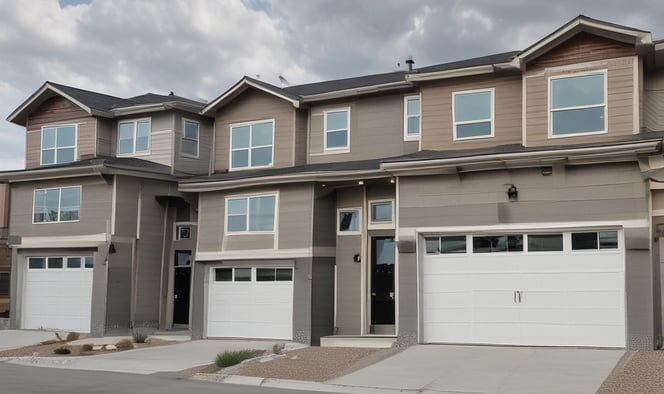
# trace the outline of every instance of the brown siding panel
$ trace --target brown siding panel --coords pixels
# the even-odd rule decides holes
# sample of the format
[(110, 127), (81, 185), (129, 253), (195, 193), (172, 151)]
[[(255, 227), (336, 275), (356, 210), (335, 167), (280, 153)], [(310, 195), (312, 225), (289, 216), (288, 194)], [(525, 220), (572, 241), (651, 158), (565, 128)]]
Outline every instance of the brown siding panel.
[(645, 78), (644, 99), (644, 122), (643, 126), (648, 130), (653, 131), (664, 131), (664, 71), (660, 71), (655, 73), (647, 74)]

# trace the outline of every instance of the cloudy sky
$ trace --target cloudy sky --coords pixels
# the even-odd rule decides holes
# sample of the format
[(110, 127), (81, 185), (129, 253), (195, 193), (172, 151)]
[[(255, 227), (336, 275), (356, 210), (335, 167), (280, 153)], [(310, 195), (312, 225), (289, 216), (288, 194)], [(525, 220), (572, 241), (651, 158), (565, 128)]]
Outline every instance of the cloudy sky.
[(170, 0), (154, 1), (111, 0), (0, 0), (0, 170), (24, 168), (24, 129), (3, 120), (47, 80), (126, 98), (148, 92), (167, 94), (172, 91), (179, 95), (192, 98), (212, 99), (245, 75), (258, 76), (265, 81), (278, 85), (280, 74), (292, 84), (392, 71), (409, 56), (413, 56), (417, 67), (524, 48), (580, 14), (651, 31), (654, 38), (664, 38), (664, 9), (658, 0), (573, 0), (242, 0)]

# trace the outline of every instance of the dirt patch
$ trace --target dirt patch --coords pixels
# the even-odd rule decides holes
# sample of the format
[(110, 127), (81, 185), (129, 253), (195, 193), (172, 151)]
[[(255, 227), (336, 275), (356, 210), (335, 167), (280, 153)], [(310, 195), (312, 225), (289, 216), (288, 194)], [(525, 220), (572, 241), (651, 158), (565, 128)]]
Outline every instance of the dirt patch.
[[(53, 341), (48, 341), (44, 344), (35, 345), (14, 349), (0, 351), (0, 357), (26, 357), (30, 356), (39, 357), (60, 357), (83, 356), (107, 353), (149, 347), (168, 345), (178, 343), (178, 341), (167, 341), (154, 338), (150, 338), (144, 343), (134, 343), (134, 348), (121, 348), (113, 350), (105, 350), (93, 351), (85, 350), (86, 345), (70, 345), (65, 342), (60, 342), (50, 343)], [(69, 349), (72, 353), (63, 355), (55, 354), (55, 350), (63, 347)], [(91, 338), (90, 344), (94, 344), (94, 339)]]
[(301, 349), (290, 351), (279, 357), (266, 361), (260, 359), (250, 360), (239, 365), (221, 370), (220, 373), (227, 374), (270, 378), (300, 380), (321, 382), (345, 375), (356, 370), (372, 364), (397, 353), (400, 349), (351, 348), (333, 347), (310, 347)]
[(647, 393), (664, 393), (664, 351), (638, 351), (627, 353), (612, 373), (605, 381), (597, 392), (598, 394)]

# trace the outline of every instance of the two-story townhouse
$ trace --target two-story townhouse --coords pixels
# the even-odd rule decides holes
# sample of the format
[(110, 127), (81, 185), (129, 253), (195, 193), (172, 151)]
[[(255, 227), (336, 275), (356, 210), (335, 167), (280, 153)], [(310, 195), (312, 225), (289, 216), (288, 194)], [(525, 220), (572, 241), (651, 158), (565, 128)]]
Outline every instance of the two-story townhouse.
[(525, 50), (391, 73), (280, 88), (246, 77), (203, 109), (202, 114), (215, 117), (215, 174), (180, 181), (181, 192), (199, 192), (199, 243), (197, 249), (192, 327), (195, 337), (225, 336), (283, 338), (315, 343), (327, 332), (335, 333), (321, 342), (335, 345), (343, 335), (379, 344), (446, 343), (653, 348), (661, 345), (661, 283), (658, 236), (663, 232), (662, 160), (664, 43), (653, 41), (649, 32), (579, 16)]
[(4, 319), (8, 318), (10, 306), (10, 283), (11, 261), (11, 250), (7, 244), (8, 236), (9, 208), (9, 188), (7, 184), (0, 183), (0, 317)]
[(9, 116), (8, 120), (26, 128), (26, 169), (1, 173), (0, 179), (10, 184), (12, 202), (8, 238), (12, 253), (11, 290), (11, 326), (15, 328), (72, 330), (100, 335), (113, 330), (170, 328), (181, 324), (188, 328), (191, 279), (191, 257), (196, 240), (196, 196), (177, 191), (177, 182), (179, 178), (208, 172), (212, 142), (212, 121), (198, 114), (204, 104), (173, 95), (147, 94), (126, 99), (47, 82)]

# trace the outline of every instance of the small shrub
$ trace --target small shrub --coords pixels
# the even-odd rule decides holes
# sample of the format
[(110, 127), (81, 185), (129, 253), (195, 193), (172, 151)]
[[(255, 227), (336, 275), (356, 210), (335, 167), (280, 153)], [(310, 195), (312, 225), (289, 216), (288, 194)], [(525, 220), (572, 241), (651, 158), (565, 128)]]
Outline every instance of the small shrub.
[(63, 355), (70, 354), (71, 352), (72, 351), (68, 348), (64, 347), (59, 347), (61, 348), (57, 348), (52, 351), (56, 354)]
[(66, 337), (66, 342), (74, 341), (79, 339), (80, 337), (80, 333), (76, 332), (69, 332)]
[(87, 352), (92, 351), (93, 349), (93, 345), (89, 344), (84, 344), (81, 346), (81, 350)]
[(65, 342), (62, 338), (58, 332), (56, 332), (54, 333), (59, 343), (60, 342)]
[(285, 344), (281, 343), (275, 343), (273, 346), (273, 353), (278, 355), (279, 354), (284, 350), (285, 346)]
[(59, 342), (61, 341), (55, 340), (45, 340), (47, 341), (43, 341), (39, 344), (44, 345), (49, 345), (54, 344)]
[(127, 339), (123, 339), (117, 343), (116, 344), (117, 349), (130, 349), (134, 347), (134, 346), (131, 340)]
[(254, 357), (255, 353), (253, 350), (244, 350), (230, 351), (226, 351), (222, 353), (217, 355), (215, 362), (219, 368), (224, 368), (238, 364), (243, 361), (248, 359)]
[(148, 336), (143, 333), (139, 332), (134, 332), (132, 335), (133, 341), (136, 343), (145, 343), (147, 337)]

